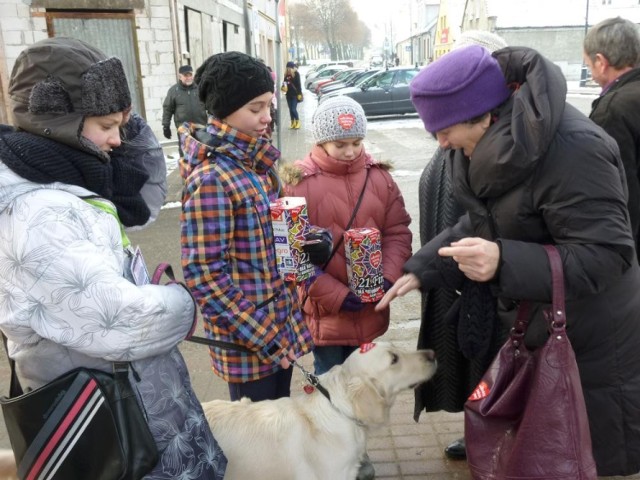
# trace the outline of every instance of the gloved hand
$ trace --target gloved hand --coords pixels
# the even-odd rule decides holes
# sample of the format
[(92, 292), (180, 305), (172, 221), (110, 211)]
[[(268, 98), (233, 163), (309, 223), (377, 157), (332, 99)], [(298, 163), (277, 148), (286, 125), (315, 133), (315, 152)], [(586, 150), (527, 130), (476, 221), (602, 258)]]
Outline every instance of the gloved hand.
[(310, 262), (314, 265), (323, 265), (328, 260), (332, 250), (333, 244), (331, 232), (329, 230), (317, 227), (313, 227), (307, 235), (302, 243), (303, 251), (309, 255)]
[(384, 292), (387, 292), (393, 285), (393, 283), (385, 278), (384, 277), (383, 288)]
[(172, 135), (170, 127), (163, 127), (163, 133), (165, 138), (167, 139), (171, 139)]
[(365, 305), (360, 299), (360, 298), (350, 291), (343, 302), (341, 306), (340, 310), (351, 312), (357, 312), (363, 309)]

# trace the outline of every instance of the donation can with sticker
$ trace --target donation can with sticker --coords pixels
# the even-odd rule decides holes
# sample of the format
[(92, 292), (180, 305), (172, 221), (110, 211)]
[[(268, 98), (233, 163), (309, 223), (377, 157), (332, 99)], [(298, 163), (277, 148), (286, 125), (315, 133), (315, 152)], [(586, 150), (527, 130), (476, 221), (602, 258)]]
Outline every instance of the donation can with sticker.
[(345, 253), (348, 279), (350, 290), (360, 298), (363, 303), (378, 302), (384, 295), (384, 285), (380, 231), (375, 228), (354, 228), (344, 232)]
[(306, 199), (302, 197), (282, 197), (270, 203), (272, 228), (273, 228), (278, 271), (286, 281), (301, 281), (311, 277), (314, 271), (314, 265), (310, 263), (308, 256), (303, 250), (302, 243), (310, 228), (307, 211)]

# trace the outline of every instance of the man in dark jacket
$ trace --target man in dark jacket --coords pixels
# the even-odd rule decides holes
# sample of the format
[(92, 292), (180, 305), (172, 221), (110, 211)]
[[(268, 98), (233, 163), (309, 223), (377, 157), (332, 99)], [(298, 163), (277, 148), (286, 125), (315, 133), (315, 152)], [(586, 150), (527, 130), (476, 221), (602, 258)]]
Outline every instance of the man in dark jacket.
[(193, 78), (193, 68), (189, 65), (184, 65), (179, 68), (179, 81), (169, 89), (163, 104), (163, 115), (162, 122), (164, 138), (171, 139), (172, 135), (170, 127), (171, 117), (174, 116), (174, 124), (176, 128), (186, 122), (190, 122), (202, 124), (206, 124), (207, 119), (207, 115), (205, 107), (199, 99), (198, 87)]
[(590, 29), (585, 38), (584, 45), (584, 57), (585, 63), (592, 73), (593, 80), (603, 88), (600, 97), (593, 102), (590, 118), (615, 139), (618, 145), (625, 170), (629, 192), (628, 197), (628, 206), (637, 252), (640, 236), (640, 69), (640, 36), (637, 26), (629, 20), (618, 17), (604, 20)]

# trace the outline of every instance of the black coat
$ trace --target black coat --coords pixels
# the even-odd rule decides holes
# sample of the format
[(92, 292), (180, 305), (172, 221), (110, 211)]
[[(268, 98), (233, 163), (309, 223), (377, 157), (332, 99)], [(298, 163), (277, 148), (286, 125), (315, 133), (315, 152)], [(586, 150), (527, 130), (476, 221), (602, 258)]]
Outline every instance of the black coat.
[(616, 140), (619, 148), (626, 175), (629, 194), (628, 205), (637, 251), (640, 238), (640, 68), (636, 68), (620, 76), (604, 94), (593, 102), (590, 118)]
[[(417, 422), (422, 411), (430, 412), (442, 410), (450, 412), (459, 412), (463, 410), (464, 403), (477, 385), (506, 337), (506, 330), (498, 325), (486, 353), (467, 359), (459, 347), (458, 340), (457, 321), (459, 314), (460, 296), (453, 288), (434, 288), (422, 291), (421, 314), (421, 322), (417, 345), (417, 349), (433, 349), (438, 355), (438, 370), (430, 381), (420, 385), (415, 390), (414, 418)], [(453, 196), (450, 174), (447, 167), (447, 158), (451, 151), (439, 148), (422, 173), (419, 184), (420, 240), (422, 245), (427, 243), (443, 230), (456, 224), (460, 217), (464, 214), (464, 210)]]
[(594, 453), (599, 475), (628, 475), (640, 472), (640, 292), (640, 270), (637, 263), (626, 202), (626, 181), (616, 142), (599, 127), (566, 103), (566, 81), (557, 67), (533, 50), (519, 47), (503, 49), (495, 53), (509, 84), (518, 85), (515, 93), (497, 114), (497, 118), (477, 144), (470, 160), (457, 150), (450, 161), (454, 191), (459, 202), (468, 212), (457, 225), (443, 232), (426, 245), (407, 262), (405, 269), (419, 277), (423, 288), (446, 286), (446, 278), (438, 271), (437, 250), (444, 238), (478, 236), (499, 242), (501, 249), (500, 268), (492, 286), (499, 300), (499, 315), (507, 325), (514, 321), (518, 300), (525, 299), (536, 302), (526, 343), (540, 345), (547, 334), (540, 310), (548, 308), (551, 297), (550, 269), (543, 244), (555, 244), (562, 256), (567, 302), (568, 334), (576, 354), (589, 417)]

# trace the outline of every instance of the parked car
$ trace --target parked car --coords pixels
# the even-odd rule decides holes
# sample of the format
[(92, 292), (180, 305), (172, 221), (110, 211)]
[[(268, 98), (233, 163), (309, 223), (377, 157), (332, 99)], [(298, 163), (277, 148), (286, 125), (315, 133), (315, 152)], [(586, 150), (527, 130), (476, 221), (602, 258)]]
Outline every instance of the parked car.
[(311, 74), (307, 74), (305, 78), (305, 89), (309, 90), (312, 82), (316, 79), (323, 78), (327, 78), (339, 71), (349, 68), (345, 65), (333, 65), (324, 68), (318, 71)]
[(320, 87), (338, 81), (342, 80), (348, 77), (354, 73), (362, 71), (362, 69), (353, 69), (349, 68), (344, 70), (339, 71), (327, 78), (317, 78), (314, 80), (312, 82), (309, 89), (310, 90), (317, 94)]
[(353, 66), (353, 62), (351, 61), (327, 61), (313, 65), (307, 72), (307, 75), (311, 73), (316, 72), (328, 66), (337, 65), (344, 65), (348, 67), (348, 68), (352, 68)]
[(384, 63), (384, 59), (382, 55), (373, 55), (370, 59), (370, 67), (382, 67)]
[(372, 69), (359, 72), (351, 75), (342, 81), (331, 82), (322, 86), (317, 94), (318, 100), (325, 95), (336, 91), (345, 88), (357, 86), (362, 82), (369, 78), (380, 71), (379, 69)]
[(361, 83), (356, 87), (344, 88), (322, 96), (320, 103), (327, 98), (339, 95), (347, 95), (360, 103), (367, 116), (413, 113), (417, 112), (410, 99), (409, 85), (411, 81), (420, 70), (414, 67), (395, 67), (377, 73)]

